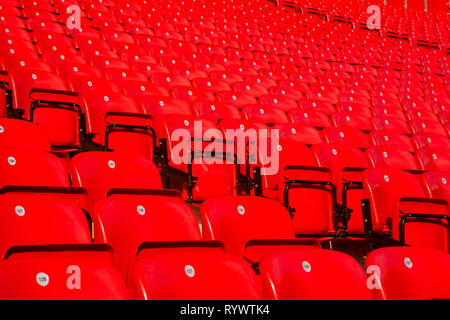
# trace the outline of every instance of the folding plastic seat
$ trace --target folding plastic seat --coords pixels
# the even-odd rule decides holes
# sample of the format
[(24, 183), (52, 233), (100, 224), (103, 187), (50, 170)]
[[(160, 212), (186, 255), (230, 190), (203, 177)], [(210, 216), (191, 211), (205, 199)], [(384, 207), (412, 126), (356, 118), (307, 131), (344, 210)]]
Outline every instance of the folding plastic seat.
[(184, 86), (176, 86), (171, 89), (172, 95), (176, 98), (184, 101), (190, 105), (193, 105), (194, 102), (202, 100), (211, 101), (215, 100), (214, 92), (200, 88)]
[(450, 201), (450, 185), (449, 181), (450, 181), (449, 171), (443, 172), (445, 171), (428, 171), (422, 174), (422, 180), (425, 191), (429, 197), (438, 199), (442, 199)]
[(257, 71), (256, 66), (250, 64), (250, 66), (246, 66), (245, 63), (245, 59), (243, 64), (230, 64), (226, 66), (226, 71), (230, 73), (234, 73), (242, 77), (245, 77), (251, 75), (258, 77), (260, 77), (260, 76)]
[(273, 95), (269, 94), (270, 95), (265, 95), (259, 96), (258, 101), (261, 104), (267, 107), (273, 107), (277, 109), (280, 109), (286, 112), (292, 109), (294, 109), (298, 107), (298, 106), (295, 100), (292, 100), (286, 97), (282, 96)]
[(433, 148), (429, 147), (423, 148), (417, 151), (417, 160), (424, 170), (431, 171), (450, 171), (450, 146), (447, 144), (441, 146), (437, 148)]
[(107, 80), (103, 78), (99, 78), (88, 76), (75, 75), (68, 77), (67, 81), (71, 90), (75, 92), (81, 93), (89, 90), (93, 90), (94, 88), (98, 88), (105, 92), (120, 92), (119, 88), (116, 84), (111, 81)]
[(134, 63), (129, 62), (131, 69), (135, 71), (145, 75), (150, 78), (153, 73), (157, 73), (164, 74), (164, 73), (168, 74), (170, 73), (169, 69), (160, 65), (156, 63), (144, 62), (132, 62)]
[(78, 116), (81, 111), (76, 104), (76, 98), (72, 92), (69, 92), (68, 88), (64, 80), (56, 74), (46, 71), (23, 68), (10, 73), (13, 92), (13, 101), (15, 109), (23, 110), (23, 117), (41, 125), (47, 133), (50, 139), (52, 145), (69, 147), (76, 146), (78, 139), (77, 130), (79, 122)]
[[(115, 264), (122, 276), (126, 279), (129, 272), (133, 269), (139, 247), (145, 242), (166, 241), (195, 241), (201, 239), (200, 229), (194, 213), (191, 208), (182, 201), (180, 193), (173, 190), (132, 189), (124, 190), (116, 189), (106, 198), (98, 202), (93, 211), (94, 233), (94, 242), (99, 243), (108, 243), (113, 247)], [(126, 238), (122, 237), (125, 234), (130, 234)]]
[(256, 98), (253, 96), (242, 92), (222, 91), (216, 93), (218, 100), (225, 103), (232, 105), (241, 109), (243, 105), (252, 104), (256, 104), (257, 102)]
[(141, 106), (132, 99), (120, 93), (103, 91), (99, 94), (98, 90), (93, 89), (83, 92), (81, 96), (83, 110), (86, 116), (86, 131), (92, 138), (94, 142), (104, 145), (108, 135), (106, 132), (107, 127), (124, 125), (133, 126), (144, 126), (148, 121), (144, 115)]
[(164, 88), (170, 89), (176, 86), (189, 86), (192, 84), (189, 80), (182, 76), (178, 75), (161, 73), (153, 73), (150, 78), (153, 83)]
[[(363, 152), (358, 149), (346, 144), (334, 143), (336, 144), (318, 144), (313, 146), (312, 149), (318, 161), (320, 167), (328, 168), (331, 172), (332, 182), (336, 187), (338, 202), (343, 204), (343, 209), (338, 214), (336, 223), (345, 233), (362, 235), (364, 233), (361, 209), (361, 199), (365, 196), (360, 187), (362, 179), (362, 172), (370, 166)], [(344, 211), (351, 208), (352, 212)]]
[[(0, 207), (3, 215), (2, 218), (5, 222), (0, 239), (0, 253), (2, 257), (11, 247), (21, 245), (42, 245), (91, 243), (91, 238), (89, 221), (80, 207), (68, 200), (49, 196), (43, 193), (39, 193), (38, 188), (30, 188), (22, 187), (18, 189), (9, 188), (10, 192), (4, 191), (0, 197)], [(54, 191), (51, 187), (46, 189), (50, 192)]]
[(105, 69), (110, 68), (118, 68), (129, 69), (129, 67), (127, 63), (121, 60), (116, 57), (112, 58), (103, 56), (95, 56), (89, 59), (89, 63), (95, 67), (99, 70), (103, 72)]
[(125, 81), (147, 81), (148, 79), (145, 75), (129, 69), (115, 68), (105, 68), (103, 71), (106, 79), (110, 80), (120, 85), (121, 84)]
[(216, 53), (214, 54), (213, 54), (211, 58), (213, 63), (219, 64), (225, 67), (230, 64), (240, 64), (241, 62), (242, 61), (238, 58), (234, 56), (228, 56), (224, 54)]
[(327, 143), (338, 143), (346, 145), (352, 148), (366, 149), (371, 145), (370, 142), (369, 136), (357, 129), (351, 128), (336, 128), (332, 127), (330, 128), (326, 128), (323, 130), (324, 140)]
[[(322, 249), (305, 249), (279, 251), (271, 253), (264, 257), (260, 264), (261, 279), (263, 288), (263, 295), (264, 299), (282, 300), (343, 300), (347, 299), (356, 300), (368, 300), (372, 299), (371, 293), (367, 286), (367, 280), (365, 272), (354, 258), (342, 252)], [(345, 281), (346, 285), (342, 287), (342, 281)]]
[(112, 267), (111, 248), (105, 245), (99, 246), (88, 244), (86, 245), (37, 246), (19, 246), (11, 248), (8, 252), (6, 258), (0, 267), (0, 283), (3, 289), (0, 295), (2, 299), (15, 300), (52, 300), (56, 299), (65, 300), (95, 300), (112, 299), (122, 300), (128, 298), (126, 287), (118, 272)]
[(200, 213), (203, 229), (203, 239), (208, 240), (218, 240), (224, 243), (226, 252), (235, 255), (245, 258), (249, 263), (258, 263), (264, 255), (272, 251), (277, 251), (289, 248), (300, 248), (304, 246), (317, 246), (318, 242), (310, 241), (295, 240), (295, 236), (291, 220), (288, 212), (281, 204), (276, 201), (264, 198), (251, 196), (230, 196), (226, 197), (220, 197), (206, 200), (200, 207)]
[(278, 86), (273, 86), (269, 87), (269, 91), (271, 95), (274, 95), (288, 98), (289, 99), (294, 101), (298, 101), (304, 98), (303, 94), (299, 90), (292, 86), (286, 86), (276, 85)]
[(376, 116), (372, 118), (372, 123), (375, 130), (382, 130), (395, 132), (405, 134), (411, 134), (411, 130), (406, 122), (401, 119), (398, 119), (391, 116)]
[(157, 118), (163, 115), (171, 114), (192, 115), (192, 111), (190, 105), (185, 101), (168, 96), (156, 95), (150, 95), (143, 97), (140, 101), (144, 109), (144, 113), (152, 116)]
[(133, 36), (125, 32), (118, 32), (110, 30), (107, 30), (103, 32), (103, 36), (105, 40), (106, 41), (110, 43), (115, 42), (127, 43), (134, 44), (135, 42)]
[(363, 175), (363, 187), (368, 199), (363, 205), (363, 216), (365, 220), (365, 228), (372, 234), (387, 239), (393, 239), (394, 243), (439, 249), (448, 252), (448, 223), (447, 219), (449, 212), (448, 203), (439, 199), (432, 199), (428, 198), (419, 178), (402, 170), (394, 169), (367, 169)]
[(6, 54), (2, 57), (3, 63), (6, 69), (12, 71), (23, 69), (29, 69), (44, 70), (50, 72), (51, 70), (50, 65), (41, 59), (39, 57), (34, 49), (32, 50), (25, 47), (17, 46), (19, 47), (11, 47), (13, 54)]
[[(158, 126), (156, 131), (160, 140), (164, 138), (167, 142), (167, 162), (164, 166), (162, 174), (164, 176), (164, 168), (170, 171), (170, 167), (178, 169), (180, 178), (183, 185), (183, 197), (191, 201), (203, 200), (210, 197), (224, 195), (236, 194), (236, 178), (237, 170), (235, 164), (235, 157), (226, 148), (226, 143), (221, 132), (211, 121), (186, 115), (178, 114), (171, 114), (165, 115), (158, 121)], [(191, 181), (195, 181), (194, 185)]]
[(318, 143), (322, 143), (323, 141), (321, 133), (316, 129), (312, 127), (305, 126), (301, 124), (283, 123), (278, 123), (270, 128), (279, 130), (279, 138), (283, 140), (291, 140), (299, 142), (305, 144), (309, 145), (313, 145)]
[(289, 111), (289, 114), (292, 119), (293, 123), (297, 124), (301, 124), (309, 127), (320, 128), (330, 127), (331, 123), (330, 119), (327, 114), (313, 109), (301, 109), (297, 108)]
[(446, 132), (442, 125), (431, 120), (422, 119), (420, 120), (411, 120), (409, 123), (412, 133), (415, 134), (421, 133), (428, 134), (436, 134), (446, 136)]
[(226, 82), (230, 85), (232, 85), (234, 82), (243, 81), (243, 77), (242, 77), (239, 75), (224, 71), (217, 70), (209, 72), (209, 76), (210, 78), (220, 80)]
[(404, 113), (403, 114), (403, 110), (395, 107), (385, 106), (374, 106), (371, 110), (374, 116), (386, 116), (392, 118), (397, 118), (398, 120), (402, 120), (406, 121), (406, 117)]
[(413, 140), (415, 145), (417, 149), (427, 148), (428, 147), (434, 149), (444, 148), (445, 149), (449, 147), (450, 146), (450, 142), (448, 138), (448, 137), (438, 134), (432, 134), (418, 133), (413, 136)]
[(51, 149), (50, 143), (45, 131), (36, 124), (26, 121), (15, 119), (0, 118), (0, 148), (12, 148), (35, 149), (45, 151), (50, 151)]
[(306, 111), (312, 110), (317, 111), (319, 111), (328, 115), (330, 115), (336, 111), (334, 105), (328, 102), (320, 100), (314, 99), (304, 99), (300, 101), (299, 102), (300, 107)]
[(48, 21), (42, 20), (38, 18), (29, 18), (28, 17), (27, 22), (31, 30), (37, 30), (46, 31), (64, 34), (65, 32), (65, 26), (57, 22), (52, 21)]
[(9, 26), (4, 26), (0, 27), (0, 37), (3, 38), (15, 38), (22, 39), (27, 41), (31, 41), (30, 37), (29, 32), (24, 29), (17, 28), (12, 28)]
[(363, 115), (357, 114), (350, 112), (336, 112), (331, 115), (331, 120), (334, 126), (340, 128), (351, 128), (363, 131), (364, 132), (370, 132), (372, 128), (371, 122), (369, 118), (368, 118)]
[(134, 38), (139, 46), (140, 46), (146, 49), (150, 49), (152, 53), (156, 53), (160, 50), (162, 49), (164, 54), (165, 53), (168, 47), (168, 43), (164, 40), (155, 36), (143, 35), (135, 35)]
[(162, 185), (159, 173), (155, 165), (150, 159), (140, 156), (135, 156), (120, 152), (103, 152), (94, 151), (80, 153), (73, 157), (71, 161), (72, 167), (72, 181), (75, 186), (80, 186), (87, 190), (91, 210), (97, 202), (106, 197), (111, 190), (116, 189), (161, 189)]
[(133, 43), (115, 41), (111, 43), (111, 46), (114, 51), (121, 56), (126, 55), (146, 55), (146, 50), (138, 45)]
[(366, 152), (370, 163), (373, 168), (388, 168), (405, 170), (412, 171), (420, 171), (421, 167), (418, 163), (415, 158), (410, 152), (403, 150), (395, 148), (389, 145), (387, 146), (373, 146), (367, 149)]
[(282, 123), (288, 123), (290, 119), (284, 110), (275, 107), (262, 105), (245, 105), (243, 108), (244, 116), (249, 120), (256, 121), (267, 124)]
[(378, 146), (384, 146), (412, 153), (416, 152), (416, 148), (412, 140), (407, 136), (401, 133), (383, 130), (377, 130), (370, 133), (371, 140), (373, 145)]
[(226, 82), (221, 80), (206, 78), (197, 78), (192, 80), (193, 85), (198, 88), (200, 89), (209, 90), (214, 92), (225, 91), (231, 91), (231, 89), (230, 85)]
[(189, 299), (202, 300), (218, 300), (241, 299), (250, 300), (261, 299), (260, 285), (254, 271), (240, 258), (229, 255), (222, 252), (220, 246), (217, 242), (188, 242), (177, 247), (172, 245), (165, 248), (163, 244), (156, 243), (138, 252), (136, 266), (128, 284), (129, 291), (132, 298), (136, 299), (173, 300)]
[(244, 93), (252, 96), (257, 97), (267, 94), (268, 94), (268, 92), (266, 88), (259, 84), (245, 81), (241, 81), (243, 82), (237, 82), (233, 83), (232, 88), (233, 86), (234, 91)]
[(4, 159), (0, 165), (0, 169), (2, 178), (0, 187), (11, 186), (37, 186), (60, 187), (69, 187), (70, 183), (67, 170), (64, 163), (64, 160), (51, 153), (36, 149), (18, 148), (9, 148), (5, 147), (0, 149), (1, 159)]
[(443, 299), (449, 299), (450, 295), (449, 287), (450, 281), (449, 273), (450, 267), (450, 261), (448, 253), (426, 248), (408, 247), (387, 247), (371, 251), (367, 256), (365, 263), (368, 268), (370, 267), (374, 270), (372, 283), (373, 287), (372, 291), (373, 295), (376, 299), (389, 300), (420, 300)]
[(193, 106), (195, 113), (201, 118), (207, 119), (217, 124), (221, 119), (241, 119), (242, 115), (240, 111), (235, 107), (231, 105), (225, 103), (210, 101), (197, 101)]
[(352, 113), (365, 116), (369, 118), (372, 116), (371, 111), (368, 105), (358, 103), (346, 102), (339, 102), (336, 107), (337, 111)]
[(287, 207), (292, 215), (295, 232), (298, 237), (332, 237), (335, 231), (334, 210), (337, 201), (335, 187), (332, 186), (330, 169), (320, 167), (312, 151), (304, 145), (292, 140), (279, 140), (275, 151), (273, 147), (273, 140), (268, 140), (266, 150), (257, 149), (257, 165), (261, 166), (262, 188), (263, 196), (277, 199)]
[(55, 62), (55, 69), (57, 73), (66, 79), (73, 76), (95, 77), (99, 78), (103, 75), (95, 68), (87, 64), (78, 63), (64, 62)]
[(204, 71), (198, 70), (192, 67), (181, 66), (177, 66), (173, 67), (174, 66), (169, 66), (170, 69), (172, 73), (178, 75), (182, 76), (191, 81), (196, 78), (207, 78), (208, 74)]

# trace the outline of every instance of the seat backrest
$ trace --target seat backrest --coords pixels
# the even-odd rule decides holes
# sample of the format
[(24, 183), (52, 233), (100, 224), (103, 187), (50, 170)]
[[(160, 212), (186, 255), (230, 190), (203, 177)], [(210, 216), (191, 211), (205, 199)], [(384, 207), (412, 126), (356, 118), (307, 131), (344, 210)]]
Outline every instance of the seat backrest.
[(281, 204), (273, 200), (260, 197), (240, 196), (227, 196), (207, 200), (201, 205), (200, 210), (203, 238), (209, 240), (218, 240), (223, 242), (228, 253), (243, 256), (245, 247), (249, 240), (274, 239), (293, 239), (295, 236), (291, 220), (287, 211)]
[(125, 285), (118, 272), (112, 266), (110, 255), (105, 246), (99, 247), (91, 245), (57, 246), (15, 247), (8, 257), (0, 266), (0, 285), (2, 289), (0, 293), (1, 299), (14, 300), (95, 300), (100, 299), (122, 300), (128, 298)]
[(442, 171), (428, 171), (422, 174), (422, 180), (426, 191), (429, 197), (434, 198), (440, 199), (444, 199), (450, 202), (450, 173)]
[(28, 186), (41, 186), (68, 187), (70, 184), (68, 173), (62, 159), (51, 153), (39, 150), (10, 148), (0, 148), (0, 174), (1, 178), (0, 187), (11, 185)]
[(25, 111), (24, 115), (27, 119), (30, 114), (30, 102), (29, 98), (30, 90), (34, 88), (60, 90), (67, 91), (68, 87), (62, 78), (54, 73), (48, 71), (28, 69), (23, 69), (19, 70), (16, 70), (10, 74), (13, 91), (14, 107), (24, 109)]
[(396, 201), (403, 197), (419, 197), (424, 198), (426, 195), (417, 177), (412, 174), (406, 172), (398, 169), (379, 169), (368, 169), (364, 171), (363, 178), (363, 184), (365, 192), (370, 201), (371, 214), (372, 222), (374, 230), (382, 231), (388, 224), (388, 220), (393, 218), (393, 209)]
[(260, 263), (260, 268), (264, 299), (289, 300), (360, 300), (373, 299), (366, 283), (366, 275), (357, 261), (350, 256), (341, 252), (322, 249), (305, 249), (289, 250), (274, 252), (266, 256)]
[(45, 151), (50, 151), (51, 148), (49, 140), (45, 132), (37, 125), (31, 122), (13, 119), (0, 118), (0, 148), (14, 148), (35, 149)]
[(417, 300), (440, 299), (450, 299), (450, 257), (447, 253), (437, 250), (413, 247), (385, 247), (373, 251), (368, 254), (365, 262), (367, 269), (371, 268), (372, 272), (369, 276), (370, 284), (372, 284), (372, 292), (375, 298), (379, 299), (394, 300), (401, 300), (410, 299)]
[(158, 189), (162, 188), (161, 178), (157, 169), (152, 161), (142, 156), (128, 156), (127, 154), (111, 152), (99, 152), (96, 151), (80, 153), (72, 158), (73, 178), (72, 180), (74, 184), (85, 188), (88, 192), (89, 203), (91, 208), (98, 201), (106, 197), (109, 191), (114, 188), (141, 189)]
[(131, 193), (116, 193), (98, 202), (93, 211), (94, 231), (94, 242), (99, 243), (107, 243), (113, 246), (116, 266), (125, 279), (131, 261), (135, 260), (138, 247), (144, 242), (157, 241), (175, 241), (200, 240), (201, 238), (198, 222), (191, 208), (182, 201), (178, 192), (170, 190), (142, 190), (141, 192)]
[(414, 156), (409, 152), (404, 150), (400, 150), (396, 148), (388, 146), (372, 146), (367, 149), (366, 153), (368, 157), (370, 165), (374, 168), (386, 168), (406, 170), (421, 170)]
[(18, 245), (36, 245), (90, 243), (91, 239), (89, 224), (83, 211), (73, 203), (69, 201), (55, 198), (40, 196), (33, 194), (7, 193), (0, 196), (0, 217), (3, 222), (0, 227), (0, 256), (2, 257), (9, 248)]
[(150, 250), (143, 250), (143, 258), (138, 258), (132, 279), (129, 280), (128, 285), (131, 297), (135, 299), (172, 300), (231, 300), (253, 300), (261, 298), (260, 284), (253, 270), (245, 261), (237, 257), (223, 253), (215, 248), (177, 248), (173, 249), (159, 250), (153, 254)]

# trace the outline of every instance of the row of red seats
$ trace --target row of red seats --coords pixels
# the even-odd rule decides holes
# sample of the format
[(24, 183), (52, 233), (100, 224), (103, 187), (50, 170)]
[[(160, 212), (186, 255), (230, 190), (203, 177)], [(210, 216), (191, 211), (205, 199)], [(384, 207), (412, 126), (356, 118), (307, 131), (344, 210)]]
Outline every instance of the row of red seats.
[[(20, 185), (10, 185), (8, 180), (2, 189), (1, 206), (7, 220), (2, 235), (3, 261), (0, 265), (0, 278), (3, 298), (127, 298), (122, 276), (126, 280), (130, 297), (150, 299), (256, 299), (261, 297), (283, 299), (367, 299), (372, 297), (368, 289), (375, 289), (375, 298), (446, 298), (448, 294), (436, 284), (447, 282), (448, 254), (422, 249), (381, 249), (368, 255), (366, 266), (378, 266), (381, 272), (376, 275), (373, 287), (369, 287), (364, 272), (356, 261), (344, 254), (322, 249), (301, 249), (305, 247), (317, 247), (319, 242), (297, 239), (287, 210), (277, 202), (259, 197), (227, 197), (210, 199), (201, 206), (202, 238), (194, 213), (181, 199), (179, 192), (168, 190), (153, 190), (160, 187), (160, 180), (152, 163), (144, 158), (134, 158), (107, 152), (88, 152), (73, 157), (74, 185), (80, 184), (81, 188), (69, 187), (64, 167), (56, 156), (41, 151), (2, 149), (9, 152), (6, 168), (2, 165), (2, 175)], [(402, 278), (411, 279), (419, 286), (427, 274), (429, 281), (414, 294), (391, 279), (390, 273), (399, 268), (404, 257), (406, 268), (414, 267), (413, 272), (402, 272)], [(262, 283), (262, 296), (257, 278), (245, 260), (254, 265), (258, 262)], [(31, 173), (23, 154), (30, 156), (28, 162), (40, 167), (40, 176)], [(389, 263), (382, 262), (385, 255), (392, 255)], [(345, 279), (346, 291), (337, 290)], [(91, 230), (96, 245), (91, 245)], [(302, 260), (303, 271), (296, 264)], [(225, 247), (219, 242), (202, 240), (222, 240)]]

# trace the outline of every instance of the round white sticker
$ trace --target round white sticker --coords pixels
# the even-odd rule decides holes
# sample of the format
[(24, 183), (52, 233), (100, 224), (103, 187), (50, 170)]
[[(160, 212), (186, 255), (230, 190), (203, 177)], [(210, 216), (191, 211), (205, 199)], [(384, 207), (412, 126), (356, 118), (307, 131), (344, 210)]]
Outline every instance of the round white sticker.
[(386, 159), (388, 156), (387, 152), (383, 152), (383, 155)]
[(389, 182), (389, 177), (386, 175), (384, 175), (384, 180), (387, 182)]
[(188, 120), (184, 120), (185, 127), (186, 126), (190, 125), (189, 124), (189, 121)]
[(108, 162), (108, 166), (113, 169), (115, 168), (115, 162), (113, 160), (109, 160)]
[(16, 161), (14, 157), (8, 157), (8, 163), (12, 166), (14, 166), (16, 163)]
[(310, 272), (311, 270), (311, 265), (308, 263), (310, 262), (304, 261), (303, 260), (302, 265), (303, 269), (307, 272)]
[(237, 208), (239, 214), (241, 214), (241, 215), (245, 214), (245, 208), (241, 205), (240, 204)]
[(39, 285), (44, 287), (48, 285), (49, 281), (49, 277), (46, 273), (40, 272), (36, 275), (36, 280)]
[(109, 97), (108, 96), (104, 96), (104, 101), (108, 102), (109, 101)]
[(195, 276), (195, 269), (190, 265), (186, 265), (184, 270), (185, 270), (186, 275), (191, 278)]
[(446, 178), (442, 177), (441, 180), (443, 184), (447, 184), (447, 182)]
[(0, 133), (3, 133), (4, 131), (4, 130), (3, 126), (0, 126)]
[(146, 211), (145, 209), (142, 205), (138, 205), (137, 207), (137, 211), (140, 215), (144, 215)]
[(411, 258), (405, 257), (404, 259), (404, 263), (407, 268), (412, 268), (412, 264), (413, 265), (410, 259)]
[(15, 207), (15, 213), (19, 216), (24, 216), (25, 212), (25, 210), (21, 205), (20, 207), (19, 205)]

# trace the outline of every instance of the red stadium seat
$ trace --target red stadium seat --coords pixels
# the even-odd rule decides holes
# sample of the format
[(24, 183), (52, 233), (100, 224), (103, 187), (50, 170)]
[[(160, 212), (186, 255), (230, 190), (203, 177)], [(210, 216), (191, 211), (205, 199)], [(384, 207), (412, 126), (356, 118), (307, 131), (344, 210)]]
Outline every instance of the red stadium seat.
[(130, 156), (126, 154), (111, 152), (84, 152), (77, 155), (71, 159), (72, 169), (72, 181), (75, 186), (81, 186), (88, 191), (89, 204), (91, 209), (100, 200), (106, 197), (111, 189), (120, 188), (139, 188), (158, 189), (162, 187), (160, 175), (156, 167), (152, 161), (143, 157)]
[[(113, 247), (115, 264), (124, 278), (128, 276), (128, 270), (132, 270), (138, 248), (143, 242), (162, 241), (192, 241), (201, 239), (199, 226), (193, 211), (182, 201), (179, 193), (173, 190), (129, 189), (112, 189), (108, 197), (98, 202), (93, 211), (94, 232), (94, 242), (99, 243), (108, 243)], [(125, 233), (130, 236), (124, 237)]]
[(200, 211), (202, 226), (202, 237), (206, 240), (219, 240), (225, 244), (225, 249), (228, 253), (243, 257), (251, 263), (259, 262), (264, 255), (272, 251), (280, 250), (300, 246), (316, 246), (319, 244), (314, 241), (295, 241), (295, 235), (293, 226), (288, 211), (279, 203), (273, 200), (256, 197), (242, 196), (219, 197), (205, 201), (201, 206)]
[(128, 283), (130, 297), (134, 299), (173, 300), (182, 300), (186, 299), (199, 300), (254, 300), (261, 299), (261, 291), (259, 282), (253, 270), (240, 258), (221, 252), (220, 243), (196, 242), (181, 243), (177, 246), (170, 243), (165, 248), (163, 243), (150, 244), (138, 251), (136, 265)]
[(7, 257), (0, 266), (0, 284), (3, 289), (0, 294), (1, 299), (16, 300), (120, 300), (128, 298), (126, 287), (118, 272), (112, 266), (110, 247), (106, 246), (80, 245), (57, 245), (55, 246), (20, 246), (12, 248), (8, 252)]
[(378, 234), (385, 235), (392, 234), (393, 239), (410, 245), (440, 249), (448, 253), (448, 225), (449, 207), (448, 202), (440, 200), (427, 198), (426, 193), (418, 178), (411, 174), (397, 169), (367, 169), (363, 175), (363, 181), (364, 189), (370, 202), (370, 217), (364, 216), (367, 221), (371, 220), (369, 228)]
[[(341, 252), (322, 249), (299, 249), (274, 252), (265, 256), (260, 265), (261, 278), (263, 289), (263, 295), (265, 299), (276, 300), (339, 300), (343, 299), (360, 300), (368, 300), (372, 299), (371, 293), (367, 286), (367, 281), (366, 276), (363, 270), (356, 260), (349, 256)], [(342, 286), (343, 280), (346, 285)]]
[(450, 284), (450, 259), (448, 254), (437, 250), (423, 248), (409, 247), (388, 247), (375, 250), (369, 253), (365, 263), (367, 267), (373, 269), (372, 292), (375, 298), (386, 300), (420, 300), (443, 299), (449, 299), (450, 293), (448, 284)]

